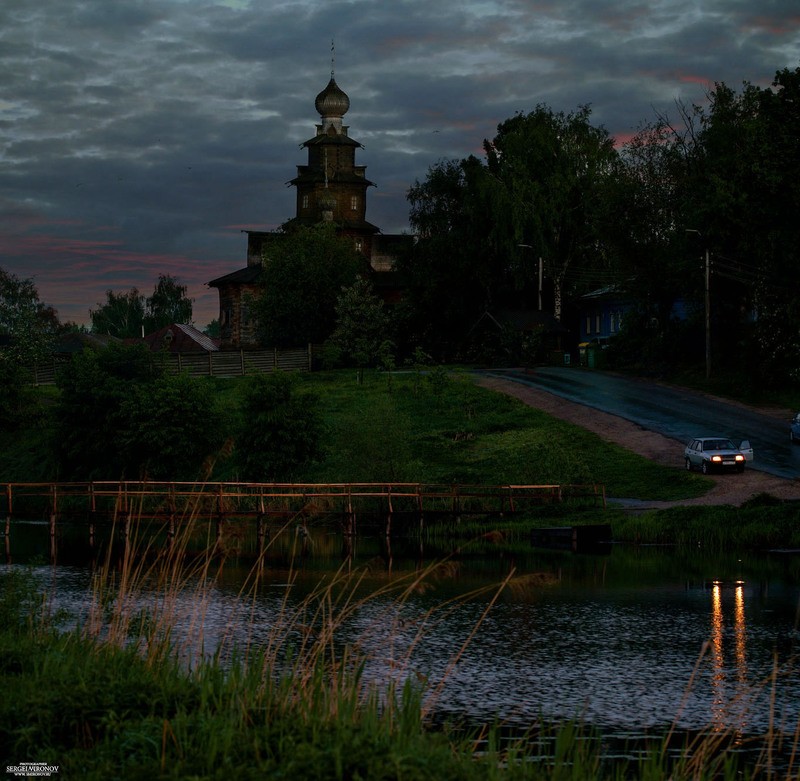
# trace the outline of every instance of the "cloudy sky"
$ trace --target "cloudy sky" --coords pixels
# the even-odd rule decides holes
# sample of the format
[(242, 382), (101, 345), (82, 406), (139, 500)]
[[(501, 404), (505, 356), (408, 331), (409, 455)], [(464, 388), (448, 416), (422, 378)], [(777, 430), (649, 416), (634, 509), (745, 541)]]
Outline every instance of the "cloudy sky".
[(34, 277), (42, 300), (58, 309), (62, 321), (88, 322), (88, 310), (105, 301), (105, 291), (136, 288), (150, 296), (160, 273), (172, 274), (188, 287), (199, 328), (218, 315), (217, 293), (204, 283), (245, 265), (246, 229), (272, 229), (294, 214), (294, 190), (285, 185), (306, 157), (299, 145), (315, 133), (314, 98), (331, 76), (331, 40), (335, 40), (335, 78), (352, 100), (345, 122), (364, 147), (356, 156), (377, 188), (370, 188), (367, 218), (388, 234), (407, 230), (407, 189), (439, 159), (481, 154), (481, 145), (504, 119), (542, 103), (563, 112), (590, 103), (594, 120), (622, 141), (658, 112), (674, 115), (675, 100), (702, 104), (716, 81), (740, 90), (744, 80), (766, 88), (778, 69), (800, 67), (800, 4), (791, 0), (276, 0), (1, 0), (0, 11), (0, 266), (20, 277)]

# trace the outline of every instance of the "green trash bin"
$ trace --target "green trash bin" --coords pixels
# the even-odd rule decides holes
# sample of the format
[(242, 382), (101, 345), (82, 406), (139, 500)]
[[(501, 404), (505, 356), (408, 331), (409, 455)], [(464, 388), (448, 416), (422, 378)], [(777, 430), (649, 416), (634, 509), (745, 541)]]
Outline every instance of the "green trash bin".
[(605, 356), (602, 345), (596, 344), (592, 344), (587, 347), (587, 364), (588, 368), (598, 369), (603, 367), (605, 363)]

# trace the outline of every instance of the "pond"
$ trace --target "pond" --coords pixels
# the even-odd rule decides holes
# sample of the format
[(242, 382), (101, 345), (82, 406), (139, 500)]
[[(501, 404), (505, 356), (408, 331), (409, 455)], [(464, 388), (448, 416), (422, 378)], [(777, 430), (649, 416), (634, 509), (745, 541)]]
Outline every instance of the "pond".
[[(272, 538), (257, 579), (253, 579), (253, 555), (239, 538), (222, 567), (205, 576), (202, 593), (191, 587), (173, 597), (178, 642), (198, 643), (198, 614), (206, 653), (232, 641), (265, 645), (290, 606), (302, 604), (325, 582), (346, 570), (359, 575), (349, 599), (347, 618), (337, 630), (337, 641), (355, 643), (368, 656), (365, 677), (380, 683), (407, 677), (427, 681), (436, 698), (431, 706), (439, 717), (474, 723), (499, 721), (523, 730), (541, 718), (561, 719), (578, 717), (612, 735), (635, 735), (672, 726), (686, 731), (716, 726), (746, 735), (780, 730), (793, 735), (800, 723), (800, 686), (798, 612), (800, 601), (800, 556), (787, 552), (713, 555), (700, 550), (613, 545), (586, 552), (540, 549), (523, 539), (512, 544), (487, 538), (473, 544), (385, 539), (360, 535), (351, 545), (330, 528), (311, 528), (299, 535), (294, 529)], [(54, 604), (78, 618), (88, 610), (93, 575), (104, 555), (100, 542), (90, 549), (80, 531), (61, 529), (53, 563), (48, 560), (49, 540), (47, 524), (14, 523), (2, 567), (29, 567)], [(427, 575), (399, 599), (387, 590), (394, 584), (411, 583), (423, 571)], [(158, 595), (147, 589), (138, 598), (144, 603)]]

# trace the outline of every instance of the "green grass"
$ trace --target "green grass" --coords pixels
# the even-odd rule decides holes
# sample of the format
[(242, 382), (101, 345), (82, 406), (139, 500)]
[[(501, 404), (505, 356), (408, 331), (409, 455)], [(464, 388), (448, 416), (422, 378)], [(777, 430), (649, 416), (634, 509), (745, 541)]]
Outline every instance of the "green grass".
[(740, 507), (722, 506), (693, 507), (686, 506), (635, 515), (620, 513), (614, 523), (614, 535), (616, 539), (639, 543), (656, 544), (665, 543), (691, 547), (698, 546), (706, 550), (755, 549), (781, 548), (786, 549), (800, 549), (800, 502), (776, 502), (767, 496), (759, 496)]
[[(604, 484), (608, 496), (666, 500), (688, 498), (704, 494), (712, 484), (707, 478), (656, 464), (584, 430), (529, 407), (515, 399), (478, 387), (467, 373), (435, 370), (428, 374), (414, 372), (390, 375), (366, 371), (364, 384), (356, 384), (354, 371), (296, 374), (298, 393), (311, 393), (319, 399), (325, 425), (324, 458), (296, 477), (299, 482), (379, 482), (402, 481), (427, 483), (498, 484)], [(69, 475), (56, 473), (51, 453), (46, 405), (39, 414), (17, 432), (0, 435), (0, 478), (4, 481), (69, 480)], [(239, 407), (242, 380), (209, 380), (223, 409), (234, 417)], [(238, 476), (233, 459), (218, 458), (212, 479), (235, 480)], [(42, 398), (51, 406), (54, 389), (45, 389)]]
[(477, 387), (468, 374), (454, 374), (450, 379), (431, 381), (428, 375), (394, 375), (390, 385), (385, 374), (367, 373), (363, 385), (356, 385), (350, 372), (303, 375), (302, 385), (320, 396), (327, 425), (326, 458), (310, 469), (306, 477), (314, 481), (397, 481), (480, 484), (604, 484), (609, 496), (670, 500), (701, 495), (712, 485), (706, 478), (656, 464), (566, 422), (554, 418), (505, 395)]

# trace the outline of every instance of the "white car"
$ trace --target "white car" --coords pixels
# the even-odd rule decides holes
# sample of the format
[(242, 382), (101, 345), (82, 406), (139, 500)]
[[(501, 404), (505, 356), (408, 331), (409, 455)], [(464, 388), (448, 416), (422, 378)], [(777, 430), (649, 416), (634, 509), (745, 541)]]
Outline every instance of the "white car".
[(689, 472), (696, 467), (705, 474), (715, 470), (723, 471), (732, 470), (743, 472), (748, 461), (753, 460), (753, 448), (748, 440), (743, 440), (737, 448), (729, 438), (716, 436), (717, 437), (704, 437), (693, 439), (686, 445), (684, 453), (685, 467)]

